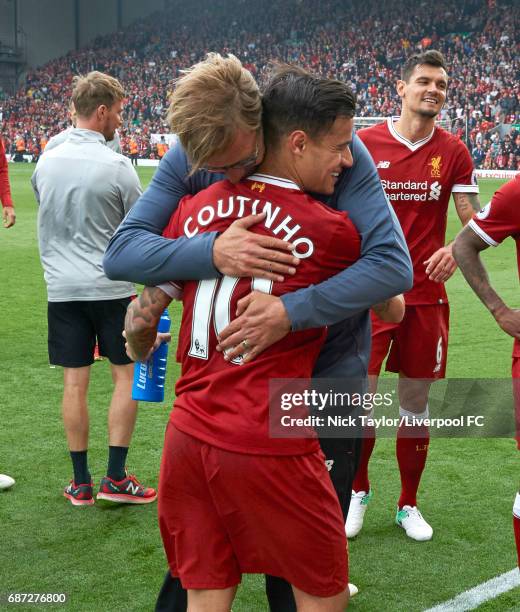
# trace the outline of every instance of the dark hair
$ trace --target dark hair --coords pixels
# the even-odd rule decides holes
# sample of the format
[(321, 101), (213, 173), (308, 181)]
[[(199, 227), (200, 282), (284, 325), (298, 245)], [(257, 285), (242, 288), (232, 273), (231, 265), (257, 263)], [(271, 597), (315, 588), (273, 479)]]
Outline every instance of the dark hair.
[(408, 81), (416, 66), (424, 65), (424, 64), (442, 68), (447, 72), (447, 69), (444, 56), (439, 51), (433, 50), (429, 50), (423, 53), (413, 55), (408, 58), (401, 69), (401, 80)]
[(305, 131), (311, 138), (315, 138), (329, 131), (337, 117), (353, 118), (355, 114), (356, 98), (352, 90), (343, 82), (319, 77), (299, 67), (285, 64), (277, 64), (272, 67), (271, 72), (262, 89), (263, 115), (262, 119), (266, 144), (275, 147), (282, 137), (298, 129)]

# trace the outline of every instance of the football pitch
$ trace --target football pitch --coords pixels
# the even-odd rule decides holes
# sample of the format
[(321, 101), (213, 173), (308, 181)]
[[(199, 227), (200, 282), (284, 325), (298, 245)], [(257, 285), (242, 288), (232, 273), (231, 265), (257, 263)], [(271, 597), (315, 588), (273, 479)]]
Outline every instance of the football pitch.
[[(72, 474), (61, 421), (61, 369), (48, 366), (46, 336), (46, 292), (39, 260), (36, 232), (37, 207), (30, 184), (32, 164), (9, 164), (11, 183), (17, 214), (16, 226), (8, 230), (0, 228), (0, 265), (3, 290), (0, 363), (4, 376), (1, 388), (0, 431), (0, 472), (12, 475), (18, 481), (12, 489), (0, 494), (0, 609), (29, 609), (35, 607), (6, 603), (8, 593), (65, 593), (68, 603), (60, 605), (45, 604), (46, 609), (82, 611), (133, 611), (152, 610), (167, 567), (158, 530), (155, 504), (139, 507), (98, 502), (92, 507), (72, 507), (61, 494)], [(399, 484), (393, 441), (387, 439), (377, 442), (371, 464), (371, 477), (374, 494), (361, 535), (349, 543), (351, 579), (361, 590), (348, 609), (371, 612), (421, 612), (516, 567), (511, 514), (513, 499), (519, 483), (518, 453), (512, 439), (449, 439), (433, 438), (419, 494), (419, 506), (435, 530), (432, 542), (413, 542), (394, 523)], [(451, 306), (448, 376), (456, 378), (510, 378), (512, 339), (501, 332), (457, 271), (447, 285)], [(145, 483), (156, 487), (164, 431), (172, 400), (156, 405), (142, 403), (128, 459), (129, 468)], [(89, 464), (96, 483), (106, 473), (107, 443), (106, 417), (111, 386), (109, 366), (105, 360), (93, 365), (89, 398), (91, 421)], [(510, 306), (520, 307), (514, 243), (510, 238), (499, 249), (489, 249), (483, 254), (494, 286)], [(245, 576), (232, 611), (251, 612), (267, 610), (262, 576)], [(481, 605), (480, 611), (520, 610), (520, 588), (515, 588)], [(171, 346), (168, 370), (168, 397), (173, 398), (173, 383), (179, 372)], [(503, 181), (480, 180), (482, 206)], [(451, 202), (447, 237), (452, 240), (460, 226)], [(174, 336), (179, 324), (179, 306), (170, 307)], [(138, 169), (144, 187), (154, 172), (150, 168)]]

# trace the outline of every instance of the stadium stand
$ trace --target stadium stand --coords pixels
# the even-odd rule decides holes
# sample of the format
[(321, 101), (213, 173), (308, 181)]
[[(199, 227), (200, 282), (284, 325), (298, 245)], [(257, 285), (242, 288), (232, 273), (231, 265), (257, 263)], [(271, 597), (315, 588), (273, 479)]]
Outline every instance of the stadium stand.
[(52, 61), (28, 74), (26, 81), (14, 97), (0, 100), (0, 113), (7, 150), (14, 156), (23, 144), (26, 152), (37, 156), (46, 140), (68, 125), (68, 112), (64, 92), (70, 91), (72, 76), (95, 69), (114, 75), (121, 80), (129, 94), (121, 137), (124, 152), (130, 154), (130, 139), (137, 141), (139, 158), (157, 158), (157, 148), (151, 141), (151, 135), (169, 132), (164, 120), (172, 79), (210, 50), (235, 53), (260, 81), (270, 60), (277, 59), (298, 64), (329, 77), (347, 81), (358, 93), (360, 117), (387, 116), (398, 113), (399, 103), (395, 90), (399, 67), (406, 56), (420, 49), (436, 48), (444, 53), (451, 68), (449, 98), (442, 118), (467, 144), (477, 168), (520, 170), (520, 57), (517, 35), (520, 19), (514, 0), (465, 0), (457, 3), (441, 0), (435, 3), (395, 0), (383, 4), (375, 0), (323, 0), (318, 11), (311, 0), (292, 0), (283, 2), (232, 0), (211, 4), (195, 0), (187, 13), (185, 3), (178, 2), (166, 13), (158, 13), (136, 22), (123, 31), (97, 38), (89, 47)]

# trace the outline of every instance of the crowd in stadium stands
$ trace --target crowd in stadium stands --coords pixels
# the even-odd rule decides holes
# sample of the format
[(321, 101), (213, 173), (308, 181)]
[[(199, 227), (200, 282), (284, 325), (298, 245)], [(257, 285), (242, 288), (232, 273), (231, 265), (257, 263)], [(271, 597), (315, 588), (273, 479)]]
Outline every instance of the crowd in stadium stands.
[(515, 8), (515, 0), (465, 0), (455, 3), (444, 0), (418, 3), (414, 0), (392, 0), (382, 3), (377, 0), (323, 0), (319, 8), (310, 0), (289, 0), (273, 3), (269, 0), (228, 0), (210, 5), (202, 0), (194, 0), (187, 11), (185, 2), (179, 0), (168, 13), (155, 14), (133, 24), (123, 31), (96, 39), (90, 47), (69, 54), (29, 73), (24, 85), (14, 97), (0, 100), (4, 136), (9, 151), (38, 154), (47, 139), (68, 125), (67, 95), (74, 75), (96, 69), (113, 75), (122, 81), (128, 93), (125, 121), (121, 134), (124, 153), (144, 158), (158, 158), (162, 152), (150, 140), (150, 134), (168, 132), (165, 117), (172, 80), (185, 68), (202, 58), (208, 50), (235, 53), (260, 81), (271, 59), (296, 63), (326, 76), (347, 81), (357, 91), (359, 116), (389, 116), (398, 112), (399, 100), (394, 90), (401, 63), (406, 56), (420, 49), (435, 48), (445, 53), (450, 69), (450, 90), (443, 116), (452, 131), (464, 139), (478, 168), (520, 169), (520, 56), (517, 35), (520, 24), (520, 14)]

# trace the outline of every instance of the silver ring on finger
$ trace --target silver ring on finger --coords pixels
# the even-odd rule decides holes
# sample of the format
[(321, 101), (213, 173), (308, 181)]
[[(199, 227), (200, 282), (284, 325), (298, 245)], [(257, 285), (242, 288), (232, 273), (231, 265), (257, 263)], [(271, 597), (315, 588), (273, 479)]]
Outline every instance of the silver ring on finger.
[(249, 348), (249, 344), (247, 339), (244, 339), (241, 343), (242, 346), (244, 350), (247, 350)]

